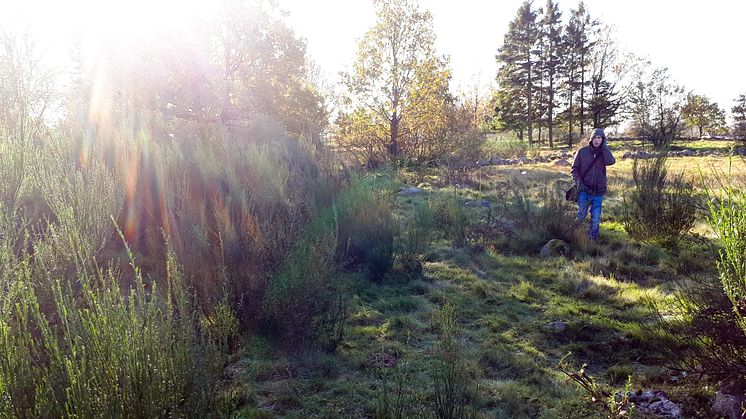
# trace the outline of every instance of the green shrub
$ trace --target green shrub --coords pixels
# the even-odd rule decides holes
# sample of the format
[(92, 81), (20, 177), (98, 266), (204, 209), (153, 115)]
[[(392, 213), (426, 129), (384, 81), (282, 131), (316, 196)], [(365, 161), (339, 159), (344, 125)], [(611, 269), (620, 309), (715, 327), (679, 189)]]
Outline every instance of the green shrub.
[[(575, 233), (574, 210), (571, 204), (564, 200), (558, 198), (547, 189), (542, 192), (537, 201), (519, 193), (512, 197), (506, 210), (504, 216), (514, 224), (514, 237), (504, 245), (512, 252), (532, 254), (538, 253), (542, 246), (551, 239), (559, 239), (569, 243), (577, 242), (577, 237)], [(495, 223), (504, 223), (504, 220), (496, 219)]]
[(209, 335), (218, 346), (220, 348), (227, 351), (232, 347), (234, 342), (239, 335), (240, 329), (240, 325), (235, 311), (231, 306), (228, 296), (215, 306), (212, 313), (205, 316), (202, 322), (202, 327)]
[(467, 360), (464, 355), (464, 346), (459, 342), (458, 331), (453, 306), (447, 304), (436, 313), (435, 325), (439, 333), (435, 354), (431, 368), (431, 374), (433, 382), (433, 408), (436, 417), (442, 419), (461, 418), (470, 417), (473, 412), (470, 405), (475, 397), (474, 392), (471, 373)]
[(391, 268), (393, 261), (394, 239), (396, 227), (392, 214), (392, 199), (390, 186), (384, 178), (383, 184), (378, 180), (372, 177), (353, 177), (349, 185), (339, 196), (336, 200), (336, 207), (339, 217), (339, 244), (338, 253), (341, 263), (349, 268), (365, 270), (373, 279), (379, 279)]
[(406, 272), (418, 274), (421, 273), (423, 256), (428, 250), (433, 236), (436, 230), (435, 214), (429, 203), (416, 203), (413, 208), (411, 216), (401, 216), (399, 230), (400, 234), (396, 242), (398, 246), (397, 251), (405, 271)]
[(263, 314), (268, 323), (268, 329), (280, 336), (285, 344), (290, 345), (297, 344), (301, 345), (316, 342), (333, 349), (342, 340), (346, 321), (349, 296), (346, 278), (338, 269), (337, 256), (339, 216), (334, 206), (327, 213), (315, 220), (309, 227), (305, 238), (298, 241), (278, 273), (270, 278), (263, 299)]
[(675, 367), (690, 371), (702, 371), (717, 380), (729, 381), (743, 379), (746, 375), (746, 336), (741, 328), (731, 302), (718, 281), (702, 278), (680, 284), (678, 297), (671, 306), (661, 307), (660, 302), (650, 301), (649, 304), (659, 310), (658, 325), (652, 336), (659, 351), (663, 352)]
[(125, 206), (118, 222), (145, 271), (159, 277), (160, 261), (166, 256), (162, 238), (164, 233), (168, 236), (180, 263), (184, 264), (185, 280), (207, 312), (211, 314), (227, 292), (230, 297), (228, 302), (238, 318), (248, 327), (259, 318), (268, 277), (277, 274), (311, 222), (329, 210), (340, 185), (339, 178), (331, 172), (330, 163), (315, 160), (316, 152), (302, 141), (289, 137), (273, 124), (256, 123), (245, 132), (211, 131), (203, 141), (186, 146), (182, 143), (152, 141), (148, 138), (139, 138), (119, 147), (125, 158), (120, 171), (125, 179)]
[(722, 286), (732, 305), (742, 330), (746, 335), (746, 192), (742, 189), (737, 189), (731, 180), (725, 187), (724, 193), (717, 199), (710, 199), (710, 211), (709, 224), (716, 234), (720, 245), (719, 258), (717, 266)]
[(8, 210), (12, 210), (16, 209), (22, 190), (28, 169), (29, 159), (29, 147), (23, 142), (9, 138), (4, 138), (0, 137), (0, 203)]
[(324, 314), (334, 305), (336, 294), (342, 291), (334, 288), (336, 237), (331, 230), (325, 235), (306, 240), (297, 245), (278, 274), (270, 278), (264, 297), (263, 305), (264, 313), (270, 323), (270, 329), (282, 337), (287, 344), (306, 344), (318, 337), (324, 325)]
[(633, 173), (634, 189), (624, 196), (624, 213), (622, 221), (625, 229), (630, 236), (640, 241), (657, 243), (669, 246), (676, 245), (681, 238), (692, 228), (696, 219), (696, 201), (693, 185), (684, 179), (683, 172), (669, 178), (665, 155), (650, 159), (635, 159), (633, 166)]
[(445, 234), (446, 238), (451, 240), (454, 246), (462, 246), (466, 243), (470, 233), (472, 220), (469, 216), (469, 211), (464, 206), (462, 201), (456, 193), (448, 193), (437, 195), (431, 199), (430, 204), (433, 214), (434, 219), (439, 230)]
[(633, 417), (634, 411), (634, 404), (627, 398), (631, 393), (631, 375), (626, 378), (626, 387), (621, 391), (616, 392), (611, 388), (602, 384), (598, 383), (596, 379), (585, 372), (586, 365), (584, 365), (577, 371), (565, 362), (566, 355), (560, 362), (559, 367), (561, 372), (578, 385), (581, 389), (585, 391), (587, 402), (593, 405), (609, 419), (624, 418), (629, 418)]
[(494, 140), (487, 143), (487, 151), (490, 155), (506, 159), (517, 159), (523, 157), (535, 157), (539, 152), (539, 146), (529, 146), (527, 142), (516, 139), (497, 139), (499, 140)]
[[(136, 286), (123, 296), (115, 270), (96, 270), (79, 258), (86, 252), (79, 249), (74, 256), (78, 262), (77, 291), (69, 281), (49, 281), (54, 298), (51, 307), (42, 307), (32, 288), (25, 288), (17, 295), (16, 302), (0, 322), (0, 408), (0, 417), (157, 417), (165, 415), (184, 416), (210, 416), (216, 413), (218, 375), (222, 372), (225, 358), (197, 326), (196, 309), (191, 305), (172, 254), (168, 261), (168, 289), (161, 294), (159, 288), (146, 292), (140, 271), (135, 267)], [(28, 281), (38, 267), (30, 258), (24, 268), (16, 272), (16, 281)]]
[(707, 278), (697, 279), (681, 284), (679, 297), (673, 306), (660, 308), (659, 329), (665, 339), (658, 339), (659, 346), (667, 352), (680, 368), (706, 372), (710, 377), (728, 382), (746, 379), (746, 324), (744, 320), (746, 295), (746, 196), (742, 189), (738, 189), (731, 178), (721, 184), (722, 192), (718, 193), (708, 189), (710, 214), (708, 220), (716, 235), (719, 247), (719, 259), (716, 263), (720, 281)]
[(316, 342), (331, 348), (335, 347), (342, 339), (347, 316), (349, 293), (347, 287), (348, 275), (341, 271), (340, 266), (353, 267), (367, 271), (374, 278), (380, 277), (391, 266), (393, 249), (393, 223), (389, 204), (385, 196), (380, 196), (375, 190), (376, 182), (375, 178), (353, 178), (349, 186), (338, 195), (334, 205), (319, 213), (307, 229), (305, 237), (297, 242), (277, 274), (270, 278), (263, 300), (263, 311), (271, 329), (280, 335), (286, 344)]
[(421, 255), (426, 253), (433, 235), (436, 229), (435, 214), (432, 207), (426, 203), (417, 203), (414, 206), (411, 216), (403, 221), (403, 227), (401, 228), (400, 239), (401, 254), (414, 255)]
[(374, 417), (376, 419), (403, 419), (415, 416), (415, 411), (414, 406), (415, 398), (411, 390), (411, 381), (412, 372), (407, 365), (402, 365), (401, 363), (393, 368), (380, 368), (379, 374), (380, 374), (381, 387), (376, 395), (376, 403)]
[(71, 256), (79, 251), (83, 251), (82, 260), (88, 260), (100, 252), (115, 230), (110, 218), (120, 213), (123, 203), (123, 187), (104, 165), (95, 159), (76, 169), (75, 162), (65, 141), (61, 139), (51, 139), (37, 152), (33, 172), (33, 185), (45, 202), (51, 212), (43, 229), (44, 240), (36, 243), (37, 260), (43, 261), (50, 269), (63, 268), (72, 261)]

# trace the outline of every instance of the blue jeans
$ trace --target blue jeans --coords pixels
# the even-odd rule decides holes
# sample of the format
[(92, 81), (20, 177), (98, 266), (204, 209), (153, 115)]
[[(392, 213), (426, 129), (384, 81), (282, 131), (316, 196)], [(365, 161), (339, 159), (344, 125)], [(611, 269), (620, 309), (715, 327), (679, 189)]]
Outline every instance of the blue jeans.
[(585, 221), (590, 207), (591, 220), (588, 238), (595, 241), (598, 237), (601, 213), (602, 211), (603, 195), (592, 195), (587, 192), (583, 191), (578, 193), (578, 210), (575, 223), (580, 224)]

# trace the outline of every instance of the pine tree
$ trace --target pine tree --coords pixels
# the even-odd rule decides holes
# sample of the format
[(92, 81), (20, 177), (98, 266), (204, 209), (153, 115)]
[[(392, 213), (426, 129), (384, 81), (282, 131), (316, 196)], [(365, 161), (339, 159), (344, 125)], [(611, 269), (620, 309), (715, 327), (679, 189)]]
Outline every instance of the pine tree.
[[(566, 54), (565, 81), (567, 90), (566, 95), (568, 102), (567, 116), (568, 122), (568, 145), (572, 146), (573, 140), (573, 127), (576, 109), (572, 106), (574, 101), (580, 109), (577, 115), (580, 127), (580, 136), (584, 136), (585, 100), (585, 89), (587, 82), (585, 77), (591, 50), (594, 44), (590, 36), (597, 23), (591, 19), (582, 0), (576, 10), (571, 10), (571, 17), (566, 28), (565, 35)], [(579, 93), (578, 97), (574, 96)]]
[(735, 100), (736, 104), (731, 110), (734, 118), (734, 135), (736, 138), (746, 142), (746, 94), (742, 94)]
[(497, 80), (499, 85), (498, 94), (499, 99), (497, 116), (502, 119), (504, 110), (510, 109), (511, 114), (515, 114), (516, 107), (520, 106), (519, 112), (524, 116), (518, 119), (503, 120), (503, 125), (505, 129), (527, 130), (529, 144), (533, 143), (533, 127), (535, 111), (534, 95), (536, 94), (538, 79), (537, 72), (539, 59), (537, 49), (537, 42), (539, 38), (539, 30), (537, 20), (537, 13), (531, 9), (530, 1), (525, 1), (519, 9), (515, 18), (510, 24), (504, 39), (504, 45), (498, 50), (497, 59), (500, 67), (498, 71)]
[(550, 147), (554, 147), (554, 115), (556, 107), (556, 94), (558, 77), (562, 70), (563, 60), (563, 48), (561, 14), (558, 5), (554, 0), (547, 0), (546, 7), (542, 21), (541, 34), (543, 47), (542, 62), (542, 69), (547, 81), (546, 92), (546, 104), (548, 135), (548, 139)]

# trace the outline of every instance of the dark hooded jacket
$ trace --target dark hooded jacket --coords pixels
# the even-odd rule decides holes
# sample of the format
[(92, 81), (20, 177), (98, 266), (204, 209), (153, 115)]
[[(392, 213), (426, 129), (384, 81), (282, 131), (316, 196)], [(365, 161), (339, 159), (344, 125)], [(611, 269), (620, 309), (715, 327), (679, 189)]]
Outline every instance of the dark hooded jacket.
[[(602, 195), (606, 193), (607, 189), (607, 185), (606, 166), (613, 165), (616, 161), (607, 144), (606, 136), (602, 134), (603, 141), (600, 147), (596, 149), (592, 145), (592, 134), (588, 145), (579, 149), (576, 153), (572, 167), (571, 173), (574, 180), (578, 187), (579, 192), (585, 191), (593, 195)], [(581, 174), (585, 175), (581, 179)]]

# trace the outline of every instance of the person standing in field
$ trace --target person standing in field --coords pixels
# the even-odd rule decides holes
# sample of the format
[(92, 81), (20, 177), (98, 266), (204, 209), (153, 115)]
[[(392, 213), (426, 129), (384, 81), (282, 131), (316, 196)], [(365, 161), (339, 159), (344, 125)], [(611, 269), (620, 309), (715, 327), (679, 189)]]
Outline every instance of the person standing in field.
[(595, 241), (598, 237), (601, 213), (604, 196), (607, 190), (606, 166), (613, 165), (616, 161), (607, 144), (607, 138), (602, 128), (595, 128), (591, 134), (588, 145), (581, 148), (576, 152), (571, 172), (574, 181), (578, 190), (578, 209), (575, 223), (580, 224), (584, 222), (590, 209), (591, 220), (588, 235), (589, 239)]

